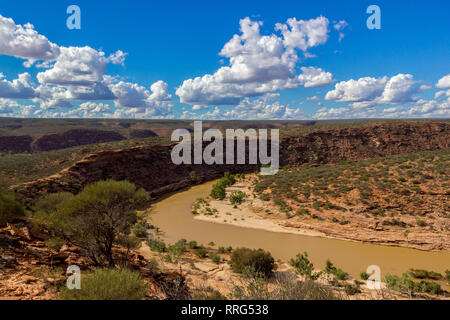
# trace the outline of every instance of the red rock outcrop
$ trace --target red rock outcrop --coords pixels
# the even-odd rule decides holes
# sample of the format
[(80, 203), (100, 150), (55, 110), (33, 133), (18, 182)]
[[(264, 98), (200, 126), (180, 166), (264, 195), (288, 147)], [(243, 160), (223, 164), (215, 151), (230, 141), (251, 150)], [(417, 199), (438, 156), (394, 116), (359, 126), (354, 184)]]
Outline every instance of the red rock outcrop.
[(33, 140), (32, 136), (27, 135), (23, 135), (21, 136), (0, 136), (0, 152), (8, 152), (17, 153), (30, 152), (31, 150), (31, 144)]

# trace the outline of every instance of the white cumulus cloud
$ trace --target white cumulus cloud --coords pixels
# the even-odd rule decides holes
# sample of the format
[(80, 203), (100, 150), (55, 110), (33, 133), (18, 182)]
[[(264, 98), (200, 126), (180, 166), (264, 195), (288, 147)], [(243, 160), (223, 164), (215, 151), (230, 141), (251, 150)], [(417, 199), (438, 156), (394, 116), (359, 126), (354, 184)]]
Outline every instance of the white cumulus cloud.
[(449, 74), (439, 79), (440, 80), (436, 83), (436, 87), (441, 89), (445, 89), (450, 88), (450, 74)]
[(330, 85), (334, 81), (333, 76), (330, 72), (325, 71), (320, 68), (308, 67), (301, 67), (302, 73), (298, 77), (300, 84), (304, 85), (304, 87), (320, 87)]
[(6, 80), (1, 72), (0, 75), (0, 98), (8, 98), (27, 99), (34, 98), (36, 95), (35, 89), (33, 87), (31, 82), (31, 78), (30, 74), (26, 72), (18, 75), (18, 78), (11, 81)]
[(325, 94), (325, 99), (342, 102), (352, 102), (351, 106), (360, 107), (364, 107), (373, 106), (381, 104), (390, 104), (411, 102), (414, 101), (413, 95), (418, 92), (427, 88), (425, 87), (416, 85), (417, 81), (413, 80), (413, 76), (409, 74), (398, 74), (390, 78), (386, 76), (380, 78), (364, 77), (357, 80), (351, 79), (347, 81), (343, 81), (336, 83), (335, 88)]
[(173, 105), (172, 102), (172, 98), (167, 89), (168, 85), (163, 81), (160, 80), (152, 84), (149, 90), (144, 87), (137, 84), (123, 81), (109, 83), (109, 87), (115, 97), (114, 103), (117, 107), (130, 109), (121, 111), (125, 114), (134, 112), (137, 113), (142, 114), (146, 117), (156, 117), (168, 115), (172, 110)]
[(41, 35), (35, 30), (33, 25), (29, 23), (22, 25), (16, 24), (13, 19), (4, 17), (0, 14), (0, 54), (2, 54), (17, 57), (27, 60), (24, 66), (29, 66), (38, 60), (54, 60), (59, 54), (59, 47), (55, 44), (49, 41), (45, 36)]
[(56, 62), (53, 67), (43, 72), (38, 73), (37, 77), (40, 83), (63, 85), (76, 85), (87, 86), (102, 81), (108, 62), (119, 63), (123, 63), (124, 56), (123, 52), (119, 51), (109, 57), (106, 57), (104, 52), (86, 46), (84, 47), (61, 47), (61, 53), (56, 60)]
[(320, 69), (305, 69), (301, 79), (296, 75), (295, 67), (299, 58), (295, 49), (304, 50), (325, 43), (328, 37), (328, 19), (322, 17), (305, 21), (293, 19), (288, 19), (287, 24), (277, 24), (276, 29), (282, 32), (282, 37), (273, 34), (269, 35), (261, 35), (260, 30), (262, 22), (252, 21), (249, 17), (240, 20), (240, 35), (235, 35), (224, 46), (219, 55), (229, 59), (231, 65), (221, 67), (213, 74), (207, 74), (203, 76), (185, 80), (181, 86), (175, 91), (181, 102), (196, 105), (225, 105), (238, 104), (242, 98), (259, 96), (279, 90), (295, 88), (303, 84), (310, 86), (317, 86), (326, 85), (326, 81), (332, 79), (332, 75)]

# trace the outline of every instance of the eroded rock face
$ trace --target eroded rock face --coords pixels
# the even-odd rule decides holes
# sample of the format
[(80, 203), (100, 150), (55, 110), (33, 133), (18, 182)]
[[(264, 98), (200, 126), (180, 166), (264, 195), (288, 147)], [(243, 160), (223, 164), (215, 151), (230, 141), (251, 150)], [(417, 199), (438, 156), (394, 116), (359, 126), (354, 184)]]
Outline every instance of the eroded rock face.
[(31, 144), (33, 139), (31, 136), (27, 135), (23, 135), (21, 136), (0, 136), (0, 152), (8, 152), (17, 153), (30, 152), (31, 150)]
[(336, 163), (342, 160), (353, 161), (389, 156), (397, 154), (450, 148), (450, 123), (441, 123), (425, 122), (423, 123), (393, 123), (379, 124), (368, 127), (356, 128), (347, 128), (317, 132), (283, 139), (280, 151), (283, 156), (279, 158), (286, 164), (298, 165), (304, 163), (319, 164)]
[[(64, 285), (68, 276), (66, 270), (69, 265), (77, 265), (84, 272), (94, 269), (95, 265), (86, 256), (80, 248), (66, 245), (59, 249), (49, 249), (41, 239), (31, 236), (27, 226), (22, 226), (9, 224), (7, 228), (0, 228), (0, 299), (22, 299), (33, 300), (54, 299), (58, 298), (57, 288)], [(132, 250), (128, 252), (122, 247), (113, 247), (113, 256), (118, 264), (122, 262), (126, 255), (128, 265), (131, 269), (140, 271), (144, 270), (148, 262), (144, 257)], [(150, 275), (140, 272), (144, 278), (154, 281)]]
[(74, 129), (61, 133), (51, 134), (45, 135), (39, 138), (32, 143), (32, 149), (35, 151), (47, 151), (67, 148), (75, 146), (106, 142), (122, 140), (126, 138), (119, 133), (112, 131), (108, 131), (92, 129)]
[[(85, 185), (98, 181), (107, 179), (122, 180), (128, 180), (149, 191), (152, 196), (156, 196), (181, 189), (188, 186), (192, 185), (189, 175), (191, 171), (195, 171), (198, 183), (216, 178), (220, 176), (227, 171), (231, 173), (250, 172), (259, 170), (259, 165), (175, 165), (170, 158), (173, 145), (146, 146), (114, 151), (103, 151), (90, 155), (54, 176), (34, 181), (15, 187), (16, 194), (23, 198), (33, 199), (43, 194), (64, 191), (78, 193)], [(281, 165), (300, 165), (304, 163), (310, 163), (314, 165), (329, 163), (336, 163), (343, 160), (352, 161), (392, 155), (402, 153), (441, 149), (448, 149), (450, 145), (450, 124), (429, 122), (411, 123), (389, 123), (367, 127), (321, 131), (283, 138), (280, 147), (280, 159)]]

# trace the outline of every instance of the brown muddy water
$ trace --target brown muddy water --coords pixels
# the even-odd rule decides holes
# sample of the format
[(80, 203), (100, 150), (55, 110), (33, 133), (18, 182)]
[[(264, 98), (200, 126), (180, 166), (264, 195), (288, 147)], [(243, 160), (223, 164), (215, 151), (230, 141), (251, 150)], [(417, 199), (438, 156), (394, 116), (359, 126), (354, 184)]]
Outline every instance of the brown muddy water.
[(191, 213), (191, 207), (197, 198), (209, 196), (213, 181), (212, 181), (168, 196), (152, 205), (149, 215), (154, 225), (160, 228), (162, 232), (160, 236), (167, 243), (173, 243), (183, 238), (189, 241), (194, 240), (206, 246), (212, 241), (217, 246), (222, 246), (261, 248), (270, 252), (277, 259), (287, 261), (299, 253), (306, 251), (316, 268), (324, 268), (326, 259), (330, 259), (336, 266), (356, 277), (370, 265), (378, 265), (383, 275), (387, 273), (400, 274), (412, 268), (431, 270), (442, 273), (450, 267), (450, 253), (430, 252), (412, 249), (368, 244), (327, 238), (275, 232), (195, 220)]

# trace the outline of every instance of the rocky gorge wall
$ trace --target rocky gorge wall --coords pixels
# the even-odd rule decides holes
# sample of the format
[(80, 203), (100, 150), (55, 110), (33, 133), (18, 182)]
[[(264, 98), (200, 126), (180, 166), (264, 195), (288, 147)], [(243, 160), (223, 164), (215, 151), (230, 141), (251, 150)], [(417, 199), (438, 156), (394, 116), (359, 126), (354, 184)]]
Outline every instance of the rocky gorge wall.
[[(190, 178), (190, 172), (195, 171), (199, 183), (217, 178), (227, 171), (231, 173), (251, 172), (259, 170), (259, 165), (184, 165), (174, 165), (171, 159), (173, 144), (133, 148), (114, 151), (104, 151), (89, 155), (80, 161), (56, 175), (15, 186), (14, 190), (20, 198), (34, 199), (44, 194), (65, 191), (77, 193), (86, 185), (98, 181), (107, 179), (122, 180), (128, 180), (145, 189), (154, 197), (187, 187), (193, 184)], [(282, 138), (280, 144), (280, 159), (281, 165), (289, 164), (294, 166), (309, 163), (313, 165), (336, 163), (343, 160), (352, 161), (392, 155), (396, 154), (441, 149), (448, 149), (450, 145), (450, 123), (428, 122), (410, 123), (380, 124), (367, 127), (346, 128), (320, 131)]]

